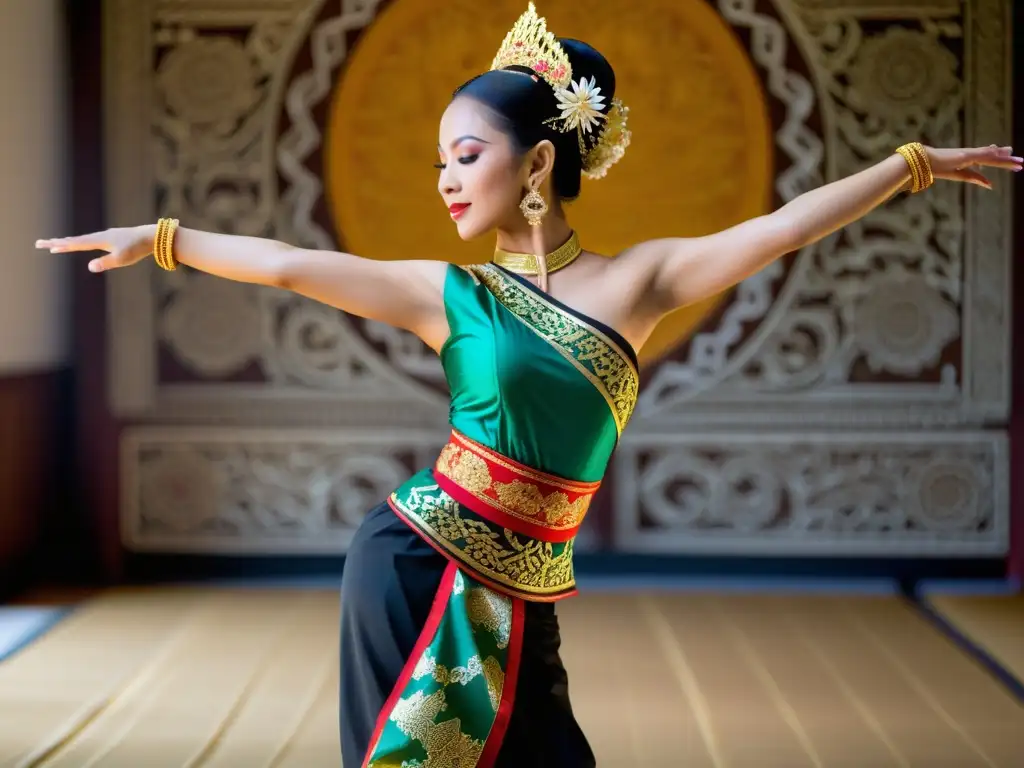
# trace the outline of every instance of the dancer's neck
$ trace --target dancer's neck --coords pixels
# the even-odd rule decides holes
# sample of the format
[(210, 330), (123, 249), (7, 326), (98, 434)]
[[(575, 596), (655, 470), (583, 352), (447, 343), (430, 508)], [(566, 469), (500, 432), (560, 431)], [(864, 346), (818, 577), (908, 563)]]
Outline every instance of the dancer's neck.
[[(529, 225), (524, 221), (521, 227), (513, 229), (500, 229), (497, 233), (496, 248), (512, 253), (534, 253), (534, 233)], [(541, 222), (539, 235), (544, 253), (550, 253), (566, 242), (572, 233), (572, 229), (563, 217), (549, 215)]]

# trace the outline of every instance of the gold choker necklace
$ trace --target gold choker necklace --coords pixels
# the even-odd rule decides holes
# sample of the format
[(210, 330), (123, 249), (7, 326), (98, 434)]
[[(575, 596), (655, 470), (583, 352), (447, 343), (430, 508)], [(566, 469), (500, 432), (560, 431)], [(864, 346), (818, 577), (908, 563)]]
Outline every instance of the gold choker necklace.
[[(525, 276), (535, 276), (539, 274), (539, 270), (536, 255), (527, 253), (515, 253), (496, 248), (492, 262), (514, 273)], [(547, 274), (550, 274), (569, 265), (577, 259), (583, 251), (577, 234), (574, 230), (569, 239), (561, 246), (554, 251), (546, 255)]]

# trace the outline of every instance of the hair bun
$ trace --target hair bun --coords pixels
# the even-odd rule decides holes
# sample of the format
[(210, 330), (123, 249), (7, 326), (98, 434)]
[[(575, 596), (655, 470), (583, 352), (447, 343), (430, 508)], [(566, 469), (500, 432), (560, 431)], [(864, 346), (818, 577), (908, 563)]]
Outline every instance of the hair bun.
[(628, 109), (615, 97), (616, 81), (614, 69), (604, 56), (590, 44), (571, 38), (559, 38), (559, 42), (570, 60), (574, 83), (591, 82), (600, 91), (595, 106), (605, 117), (591, 132), (580, 132), (580, 147), (583, 175), (591, 179), (600, 179), (606, 175), (609, 168), (622, 158), (631, 140), (631, 134), (627, 127)]
[(587, 43), (571, 38), (558, 38), (558, 41), (569, 58), (572, 68), (572, 79), (576, 82), (594, 79), (604, 99), (605, 112), (609, 109), (616, 90), (616, 79), (614, 70), (605, 57), (596, 49)]

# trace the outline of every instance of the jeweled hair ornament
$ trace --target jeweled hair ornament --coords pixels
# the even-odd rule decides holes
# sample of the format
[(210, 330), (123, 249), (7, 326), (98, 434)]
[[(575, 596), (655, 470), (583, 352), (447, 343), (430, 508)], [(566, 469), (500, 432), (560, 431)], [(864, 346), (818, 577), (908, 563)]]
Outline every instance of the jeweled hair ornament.
[[(628, 110), (619, 99), (613, 99), (605, 112), (605, 99), (595, 78), (574, 80), (569, 58), (554, 35), (546, 29), (546, 20), (538, 15), (534, 3), (530, 2), (527, 9), (508, 33), (493, 60), (491, 70), (497, 70), (517, 66), (529, 68), (554, 89), (560, 114), (546, 121), (562, 132), (576, 131), (581, 154), (583, 175), (591, 179), (603, 178), (611, 166), (622, 158), (631, 140), (631, 133), (627, 126)], [(604, 131), (600, 130), (600, 122), (605, 122)]]

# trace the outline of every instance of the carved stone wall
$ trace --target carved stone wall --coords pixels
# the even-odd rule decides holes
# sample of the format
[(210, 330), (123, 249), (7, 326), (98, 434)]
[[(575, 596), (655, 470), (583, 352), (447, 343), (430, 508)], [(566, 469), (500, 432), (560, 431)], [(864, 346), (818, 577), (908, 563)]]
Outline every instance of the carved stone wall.
[[(1005, 430), (1009, 401), (1009, 184), (998, 183), (994, 192), (941, 183), (924, 195), (899, 197), (855, 225), (760, 272), (666, 329), (664, 355), (646, 360), (640, 404), (613, 462), (601, 502), (609, 538), (592, 529), (584, 546), (640, 551), (788, 554), (997, 555), (1009, 546)], [(504, 29), (522, 9), (518, 2), (496, 2), (467, 16), (455, 0), (420, 17), (413, 0), (107, 0), (109, 185), (115, 225), (174, 215), (186, 225), (331, 249), (377, 244), (385, 258), (421, 242), (424, 256), (456, 258), (420, 208), (430, 194), (431, 132), (452, 86), (488, 64), (492, 45), (481, 46), (480, 28)], [(723, 208), (746, 218), (871, 164), (909, 138), (944, 146), (1001, 142), (1010, 134), (1008, 5), (1000, 0), (708, 0), (708, 4), (664, 3), (610, 16), (580, 0), (549, 0), (540, 7), (555, 30), (593, 41), (617, 66), (620, 93), (637, 115), (633, 149), (620, 168), (581, 198), (578, 225), (609, 253), (641, 237), (694, 234), (732, 222), (715, 218)], [(139, 550), (302, 552), (342, 551), (359, 516), (416, 467), (428, 463), (444, 437), (448, 403), (438, 361), (415, 337), (278, 291), (230, 283), (183, 269), (167, 275), (147, 265), (110, 274), (112, 406), (134, 425), (123, 438), (124, 543)], [(411, 211), (404, 227), (389, 227), (367, 212)], [(369, 107), (386, 103), (400, 131)], [(424, 76), (404, 90), (396, 86), (411, 70)], [(409, 45), (388, 46), (407, 26)], [(697, 68), (669, 84), (681, 67)]]

